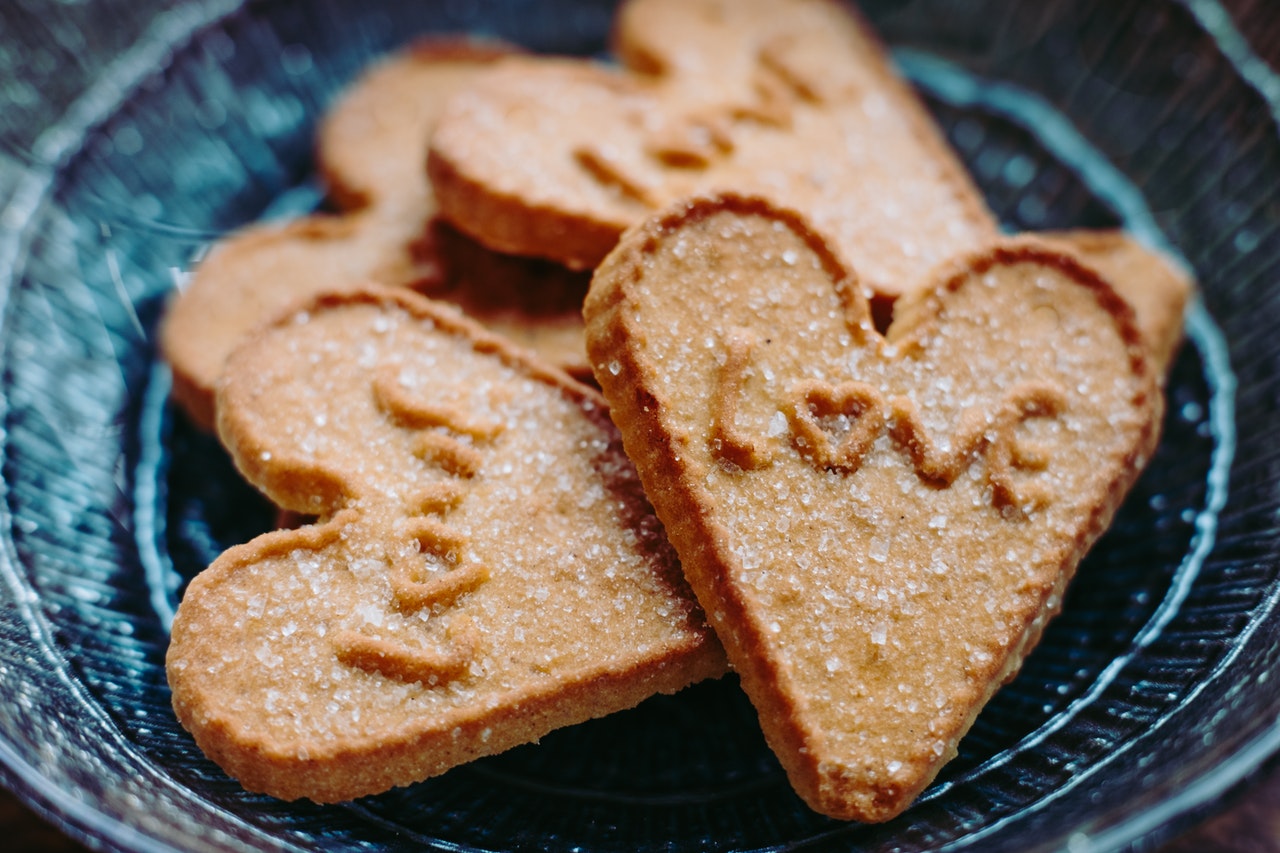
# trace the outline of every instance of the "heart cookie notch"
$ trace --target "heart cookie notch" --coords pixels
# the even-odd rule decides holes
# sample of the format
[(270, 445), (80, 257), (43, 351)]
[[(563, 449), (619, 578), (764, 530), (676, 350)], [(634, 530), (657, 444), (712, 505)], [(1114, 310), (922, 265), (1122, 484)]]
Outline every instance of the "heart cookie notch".
[(1067, 254), (1030, 239), (1005, 240), (951, 262), (903, 300), (887, 336), (876, 331), (855, 275), (800, 216), (756, 199), (729, 195), (688, 201), (631, 231), (596, 273), (586, 305), (589, 353), (623, 439), (696, 593), (759, 713), (762, 728), (799, 794), (817, 811), (839, 818), (881, 822), (901, 813), (935, 776), (992, 693), (1013, 675), (1061, 602), (1063, 590), (1085, 551), (1104, 529), (1156, 443), (1161, 399), (1130, 309), (1100, 277)]

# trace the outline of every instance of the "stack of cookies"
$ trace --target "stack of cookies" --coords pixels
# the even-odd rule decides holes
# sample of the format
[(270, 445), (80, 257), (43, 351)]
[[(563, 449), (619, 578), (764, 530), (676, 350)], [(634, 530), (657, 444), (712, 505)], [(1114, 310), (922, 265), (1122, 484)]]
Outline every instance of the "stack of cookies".
[(251, 790), (330, 803), (384, 791), (733, 669), (797, 793), (819, 813), (874, 822), (902, 813), (935, 776), (991, 695), (1013, 676), (1061, 603), (1065, 586), (1153, 452), (1161, 419), (1163, 378), (1178, 344), (1189, 281), (1168, 263), (1118, 232), (1001, 236), (978, 191), (866, 25), (835, 0), (628, 0), (618, 12), (615, 65), (534, 55), (464, 39), (424, 41), (368, 70), (324, 120), (316, 156), (338, 213), (246, 229), (216, 245), (172, 303), (162, 333), (177, 402), (196, 424), (216, 431), (244, 476), (284, 509), (316, 520), (230, 549), (190, 584), (175, 621), (167, 668), (178, 717), (208, 755)]

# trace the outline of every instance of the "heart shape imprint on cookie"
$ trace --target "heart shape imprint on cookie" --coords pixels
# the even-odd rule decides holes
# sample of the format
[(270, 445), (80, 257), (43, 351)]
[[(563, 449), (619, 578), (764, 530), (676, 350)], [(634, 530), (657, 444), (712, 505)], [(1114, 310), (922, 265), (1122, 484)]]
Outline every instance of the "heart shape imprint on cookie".
[(250, 339), (232, 354), (219, 386), (219, 433), (243, 474), (284, 508), (319, 517), (315, 525), (268, 533), (228, 551), (190, 583), (175, 619), (167, 663), (175, 710), (202, 749), (249, 790), (326, 802), (350, 799), (426, 778), (462, 762), (536, 739), (555, 728), (602, 715), (724, 671), (723, 652), (704, 622), (597, 393), (534, 361), (451, 310), (405, 291), (372, 290), (326, 297)]
[(901, 303), (886, 337), (876, 332), (854, 275), (800, 216), (756, 199), (726, 196), (687, 202), (631, 231), (597, 271), (587, 302), (588, 350), (628, 451), (700, 600), (757, 709), (767, 738), (803, 799), (825, 815), (885, 821), (905, 809), (951, 756), (981, 707), (1014, 672), (1060, 603), (1063, 590), (1085, 550), (1103, 530), (1155, 444), (1161, 400), (1130, 310), (1098, 276), (1058, 250), (1030, 240), (1008, 240), (954, 261)]

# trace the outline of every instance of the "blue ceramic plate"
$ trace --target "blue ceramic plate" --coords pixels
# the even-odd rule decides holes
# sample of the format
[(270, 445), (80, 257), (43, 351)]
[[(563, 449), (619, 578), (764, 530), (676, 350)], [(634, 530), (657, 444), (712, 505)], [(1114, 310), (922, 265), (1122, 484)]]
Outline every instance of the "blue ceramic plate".
[(866, 851), (1112, 849), (1160, 839), (1183, 825), (1276, 750), (1280, 567), (1280, 337), (1274, 330), (1280, 292), (1280, 82), (1214, 2), (870, 1), (863, 8), (885, 35), (1009, 229), (1122, 225), (1189, 262), (1204, 288), (1171, 378), (1164, 444), (1109, 532), (1082, 566), (1064, 607), (1016, 681), (997, 694), (937, 783), (901, 818), (880, 826), (836, 823), (811, 813), (790, 791), (733, 679), (703, 685), (385, 795), (335, 807), (289, 804), (246, 793), (200, 754), (172, 717), (163, 667), (168, 621), (186, 582), (224, 548), (268, 528), (273, 510), (238, 479), (216, 442), (192, 430), (168, 405), (168, 375), (155, 356), (155, 328), (166, 296), (194, 254), (227, 229), (269, 214), (310, 209), (318, 202), (310, 151), (316, 117), (371, 58), (424, 31), (483, 31), (541, 50), (593, 55), (604, 51), (613, 5), (589, 0), (440, 2), (128, 4), (118, 1), (77, 6), (15, 4), (0, 13), (0, 261), (0, 459), (3, 465), (0, 550), (0, 777), (71, 833), (108, 849), (356, 849), (687, 851), (835, 848)]

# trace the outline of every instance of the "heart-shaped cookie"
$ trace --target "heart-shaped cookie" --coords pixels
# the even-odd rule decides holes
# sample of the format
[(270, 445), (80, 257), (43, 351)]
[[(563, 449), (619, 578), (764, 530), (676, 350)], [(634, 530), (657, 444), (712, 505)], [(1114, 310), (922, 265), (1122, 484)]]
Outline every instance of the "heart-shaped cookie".
[(585, 61), (517, 57), (500, 62), (449, 103), (432, 138), (427, 168), (443, 216), (484, 244), (503, 252), (549, 257), (578, 269), (596, 266), (626, 228), (668, 204), (693, 193), (726, 190), (760, 193), (807, 213), (858, 267), (866, 285), (889, 300), (939, 260), (996, 236), (996, 227), (980, 196), (907, 86), (895, 75), (881, 46), (845, 6), (828, 0), (632, 0), (620, 13), (617, 40), (622, 69)]
[(832, 816), (878, 822), (900, 813), (934, 777), (986, 701), (1014, 673), (1052, 615), (1080, 558), (1105, 527), (1155, 444), (1161, 399), (1130, 309), (1102, 279), (1066, 254), (1033, 240), (1008, 240), (954, 260), (903, 299), (886, 337), (877, 333), (853, 272), (800, 216), (755, 199), (729, 196), (689, 201), (630, 232), (597, 271), (586, 304), (589, 352), (623, 440), (701, 602), (757, 709), (766, 735), (801, 796), (816, 810)]
[(167, 669), (177, 716), (207, 754), (250, 790), (327, 802), (363, 796), (438, 774), (461, 762), (537, 739), (554, 728), (596, 717), (724, 671), (724, 656), (687, 587), (598, 394), (529, 358), (452, 310), (402, 290), (372, 290), (324, 299), (253, 338), (231, 355), (219, 386), (219, 433), (244, 475), (284, 508), (319, 517), (316, 525), (268, 533), (226, 552), (189, 584), (174, 622)]

